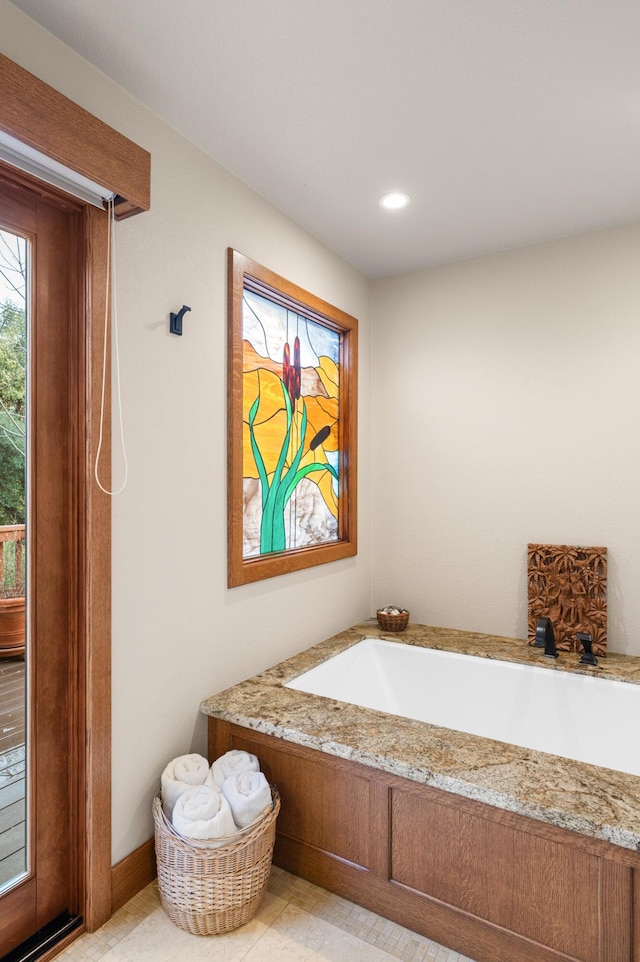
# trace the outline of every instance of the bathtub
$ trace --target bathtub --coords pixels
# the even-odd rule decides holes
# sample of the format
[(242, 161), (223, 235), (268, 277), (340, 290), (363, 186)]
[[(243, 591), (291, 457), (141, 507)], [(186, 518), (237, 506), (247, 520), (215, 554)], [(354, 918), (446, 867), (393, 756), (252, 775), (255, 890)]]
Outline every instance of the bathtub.
[(635, 775), (640, 777), (640, 751), (635, 734), (640, 713), (640, 685), (588, 675), (402, 644), (369, 637), (286, 683), (286, 687), (368, 708)]
[(375, 638), (376, 626), (363, 622), (205, 701), (211, 759), (233, 749), (254, 753), (282, 799), (274, 856), (275, 864), (481, 962), (640, 962), (640, 770), (631, 747), (640, 707), (640, 684), (613, 678), (640, 678), (640, 660), (613, 656), (602, 669), (575, 671), (577, 656), (564, 654), (558, 666), (519, 641), (412, 624), (396, 641)]

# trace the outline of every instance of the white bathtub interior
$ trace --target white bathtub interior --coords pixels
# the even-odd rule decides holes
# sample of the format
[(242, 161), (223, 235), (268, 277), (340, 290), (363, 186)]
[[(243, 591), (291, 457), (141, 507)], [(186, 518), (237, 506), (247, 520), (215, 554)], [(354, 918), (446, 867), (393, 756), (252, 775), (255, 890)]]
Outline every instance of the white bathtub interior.
[(633, 736), (640, 713), (640, 686), (616, 680), (426, 648), (374, 638), (365, 639), (285, 684), (290, 688), (563, 757), (640, 776), (640, 748)]

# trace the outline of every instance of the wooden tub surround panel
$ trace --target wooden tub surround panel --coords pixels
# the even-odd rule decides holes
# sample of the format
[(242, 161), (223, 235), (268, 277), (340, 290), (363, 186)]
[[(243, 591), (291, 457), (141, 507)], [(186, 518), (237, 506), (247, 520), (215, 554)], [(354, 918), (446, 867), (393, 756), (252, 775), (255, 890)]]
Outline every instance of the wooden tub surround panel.
[(632, 851), (380, 771), (209, 716), (209, 756), (213, 758), (232, 748), (256, 753), (269, 780), (277, 785), (282, 801), (274, 859), (277, 865), (482, 962), (640, 962), (640, 855)]
[(417, 791), (393, 791), (391, 879), (508, 931), (516, 933), (538, 945), (544, 945), (573, 959), (600, 959), (600, 939), (611, 944), (605, 959), (628, 959), (630, 945), (624, 935), (617, 909), (613, 917), (598, 912), (598, 897), (615, 892), (615, 906), (626, 904), (627, 924), (631, 889), (630, 868), (576, 848), (565, 839), (549, 838), (531, 830), (530, 824), (505, 825), (478, 807), (473, 813), (465, 811), (447, 796), (425, 799)]
[(274, 856), (275, 864), (481, 962), (640, 962), (637, 943), (632, 947), (633, 916), (640, 914), (633, 880), (640, 887), (640, 855), (631, 851), (382, 772), (209, 717), (209, 750), (211, 759), (233, 748), (256, 754), (268, 779), (277, 785), (282, 802)]

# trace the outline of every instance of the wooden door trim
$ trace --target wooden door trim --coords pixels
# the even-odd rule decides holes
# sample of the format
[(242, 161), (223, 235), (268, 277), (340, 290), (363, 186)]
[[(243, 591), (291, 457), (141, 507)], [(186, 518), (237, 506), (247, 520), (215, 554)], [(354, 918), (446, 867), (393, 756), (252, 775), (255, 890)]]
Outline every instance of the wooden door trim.
[(109, 919), (112, 913), (111, 894), (111, 499), (98, 488), (94, 478), (94, 467), (100, 434), (100, 425), (104, 336), (107, 336), (104, 420), (102, 429), (101, 478), (103, 485), (110, 486), (111, 440), (111, 390), (110, 336), (104, 325), (107, 291), (108, 215), (94, 208), (85, 207), (84, 296), (84, 342), (81, 349), (84, 361), (83, 397), (84, 407), (79, 409), (77, 429), (84, 436), (80, 454), (83, 460), (80, 486), (82, 563), (84, 590), (81, 602), (81, 621), (79, 658), (81, 706), (78, 716), (83, 723), (82, 744), (84, 767), (81, 789), (84, 806), (85, 841), (82, 890), (84, 894), (83, 915), (87, 931), (93, 931)]

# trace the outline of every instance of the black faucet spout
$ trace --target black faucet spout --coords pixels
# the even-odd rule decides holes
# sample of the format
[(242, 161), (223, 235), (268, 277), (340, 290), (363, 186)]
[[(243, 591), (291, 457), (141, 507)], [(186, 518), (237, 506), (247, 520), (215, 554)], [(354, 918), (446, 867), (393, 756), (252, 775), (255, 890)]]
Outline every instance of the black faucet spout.
[(558, 654), (556, 648), (554, 630), (551, 622), (548, 617), (541, 617), (538, 621), (536, 631), (535, 642), (535, 646), (544, 648), (544, 657), (557, 658)]

